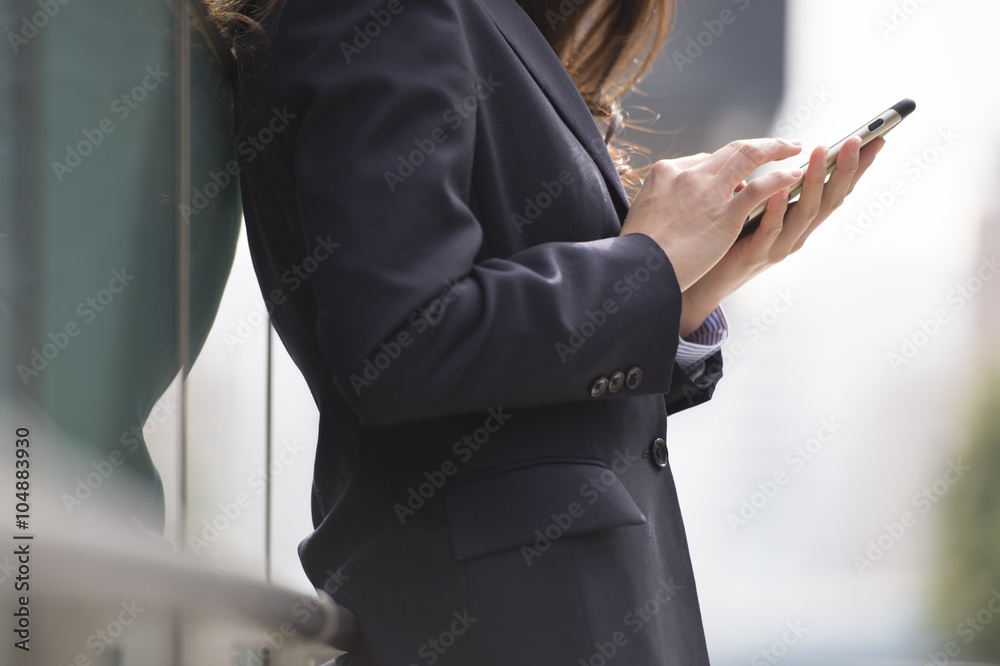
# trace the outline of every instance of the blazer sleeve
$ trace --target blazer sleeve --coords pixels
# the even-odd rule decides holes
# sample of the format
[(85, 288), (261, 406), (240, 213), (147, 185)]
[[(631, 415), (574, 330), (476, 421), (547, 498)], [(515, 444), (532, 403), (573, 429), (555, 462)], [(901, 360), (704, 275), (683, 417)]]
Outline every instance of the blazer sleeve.
[[(410, 4), (357, 54), (343, 47), (358, 26), (370, 21), (377, 2), (287, 3), (276, 29), (271, 78), (271, 103), (297, 116), (297, 129), (277, 137), (294, 162), (295, 206), (307, 255), (320, 244), (337, 244), (329, 260), (322, 262), (308, 280), (318, 302), (317, 335), (336, 387), (366, 425), (388, 425), (409, 420), (485, 410), (498, 405), (516, 408), (652, 394), (683, 394), (683, 384), (673, 384), (678, 334), (682, 295), (668, 258), (650, 237), (638, 234), (587, 241), (544, 243), (497, 258), (483, 249), (483, 224), (471, 207), (474, 158), (490, 159), (477, 140), (477, 114), (457, 122), (455, 105), (479, 95), (480, 73), (454, 0), (424, 0)], [(643, 377), (637, 387), (591, 397), (595, 378), (639, 367)], [(559, 159), (536, 156), (512, 126), (505, 150), (523, 149), (525, 159)], [(422, 148), (432, 153), (411, 169), (398, 169), (402, 158)], [(637, 289), (615, 288), (637, 272), (651, 277)], [(406, 175), (402, 183), (386, 175), (393, 171)], [(569, 227), (575, 220), (554, 221)]]
[(668, 414), (673, 414), (704, 403), (710, 400), (723, 373), (723, 356), (720, 349), (705, 359), (703, 372), (693, 380), (676, 363), (673, 372), (673, 379), (669, 390), (664, 396), (666, 409)]

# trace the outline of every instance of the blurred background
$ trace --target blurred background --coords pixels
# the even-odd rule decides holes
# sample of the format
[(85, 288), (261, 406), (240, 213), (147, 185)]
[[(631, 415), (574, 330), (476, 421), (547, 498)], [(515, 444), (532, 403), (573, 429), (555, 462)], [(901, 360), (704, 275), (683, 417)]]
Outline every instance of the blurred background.
[[(904, 97), (915, 99), (918, 109), (891, 134), (877, 161), (841, 209), (814, 234), (801, 252), (764, 273), (723, 304), (730, 327), (724, 378), (711, 402), (671, 420), (671, 459), (684, 514), (714, 664), (1000, 663), (1000, 485), (992, 479), (1000, 469), (1000, 154), (999, 5), (993, 0), (839, 0), (687, 0), (656, 68), (624, 103), (631, 117), (654, 131), (628, 130), (627, 138), (650, 149), (650, 160), (713, 150), (738, 137), (779, 135), (828, 146)], [(318, 414), (302, 378), (269, 327), (242, 231), (230, 224), (230, 234), (194, 243), (210, 256), (233, 257), (229, 279), (206, 295), (199, 280), (193, 298), (220, 299), (211, 330), (191, 333), (197, 358), (186, 381), (186, 399), (177, 378), (156, 401), (137, 405), (143, 437), (162, 484), (165, 534), (211, 567), (305, 592), (312, 590), (298, 564), (296, 544), (311, 531), (309, 501)], [(51, 26), (0, 61), (8, 85), (26, 65), (74, 75), (67, 62), (30, 54), (31, 47), (72, 34), (53, 17)], [(77, 90), (73, 102), (52, 107), (35, 131), (68, 126), (73, 137), (81, 132), (77, 104), (94, 103), (93, 120), (131, 83), (111, 82), (108, 95)], [(5, 179), (4, 226), (25, 213), (15, 184)], [(4, 25), (16, 35), (33, 4), (4, 2)], [(222, 210), (196, 209), (229, 220), (226, 201), (238, 191), (230, 184), (207, 198)], [(223, 147), (187, 185), (204, 194)], [(12, 288), (0, 298), (0, 324), (10, 324), (17, 300)], [(0, 252), (14, 253), (7, 235), (24, 234), (0, 227)], [(208, 96), (220, 86), (211, 76), (194, 89)], [(63, 160), (64, 137), (53, 137), (51, 158)], [(164, 45), (172, 31), (165, 27), (144, 34)], [(231, 653), (231, 664), (251, 664), (252, 651)], [(125, 664), (128, 634), (112, 649)], [(85, 16), (84, 5), (65, 4), (60, 11)], [(140, 80), (154, 53), (128, 74)], [(154, 476), (139, 459), (133, 463), (142, 478)], [(10, 144), (0, 150), (10, 167), (15, 152)], [(169, 113), (173, 87), (158, 100)], [(262, 481), (268, 467), (274, 485), (268, 494)], [(20, 122), (8, 104), (4, 123)], [(107, 152), (121, 138), (107, 132)], [(208, 136), (224, 136), (224, 128), (208, 128)], [(246, 639), (249, 646), (261, 643), (259, 632)]]
[[(750, 2), (693, 63), (680, 57), (711, 20), (735, 3), (686, 3), (687, 25), (679, 29), (646, 87), (665, 101), (660, 124), (671, 126), (670, 100), (674, 94), (701, 98), (711, 108), (756, 104), (767, 112), (768, 123), (746, 127), (753, 114), (709, 112), (715, 121), (684, 151), (709, 150), (745, 134), (775, 134), (827, 146), (905, 96), (917, 101), (917, 110), (887, 138), (886, 148), (842, 208), (813, 235), (800, 253), (765, 273), (724, 304), (730, 325), (724, 379), (711, 403), (673, 419), (671, 457), (684, 511), (714, 664), (771, 663), (765, 649), (788, 663), (852, 663), (861, 658), (908, 658), (923, 663), (1000, 659), (1000, 525), (1000, 494), (992, 477), (1000, 470), (1000, 395), (997, 380), (1000, 303), (998, 156), (1000, 121), (991, 109), (1000, 99), (996, 69), (1000, 54), (989, 28), (1000, 8), (991, 2), (787, 1), (782, 36), (770, 32), (782, 3)], [(784, 64), (770, 81), (754, 81), (757, 63), (744, 62), (755, 45), (784, 43)], [(779, 104), (770, 106), (753, 91), (772, 89), (784, 82)], [(785, 632), (789, 624), (809, 628), (801, 637)]]

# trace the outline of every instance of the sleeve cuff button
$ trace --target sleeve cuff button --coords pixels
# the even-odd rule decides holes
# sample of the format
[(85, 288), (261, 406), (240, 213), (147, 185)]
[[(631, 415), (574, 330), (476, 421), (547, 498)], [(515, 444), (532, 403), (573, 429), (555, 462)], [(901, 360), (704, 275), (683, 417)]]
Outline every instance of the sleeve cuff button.
[(628, 372), (626, 379), (626, 385), (630, 390), (634, 390), (640, 385), (642, 378), (642, 370), (638, 367), (632, 367)]
[(608, 387), (608, 391), (611, 393), (615, 393), (622, 388), (625, 382), (625, 375), (620, 371), (616, 371), (611, 375)]
[(590, 394), (592, 398), (597, 398), (604, 394), (604, 393), (608, 387), (609, 382), (607, 378), (602, 376), (596, 379), (593, 383), (590, 389)]

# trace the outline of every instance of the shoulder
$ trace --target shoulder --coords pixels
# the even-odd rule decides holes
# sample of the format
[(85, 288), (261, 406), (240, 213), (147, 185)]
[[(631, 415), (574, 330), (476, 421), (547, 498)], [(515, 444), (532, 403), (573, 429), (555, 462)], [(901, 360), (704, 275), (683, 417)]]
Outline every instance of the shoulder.
[(392, 45), (379, 43), (400, 39), (427, 39), (420, 36), (430, 30), (431, 34), (450, 33), (454, 40), (457, 30), (462, 31), (464, 17), (470, 13), (483, 11), (478, 2), (454, 0), (353, 0), (346, 2), (331, 0), (319, 1), (279, 0), (274, 12), (265, 23), (268, 32), (277, 43), (292, 37), (322, 44), (347, 44), (361, 50), (380, 45), (384, 49)]
[(482, 21), (487, 16), (480, 3), (458, 0), (353, 0), (345, 2), (337, 0), (279, 0), (274, 10), (263, 22), (265, 34), (244, 71), (254, 77), (267, 73), (274, 89), (313, 85), (320, 82), (327, 87), (331, 80), (355, 81), (360, 78), (409, 76), (414, 72), (450, 67), (470, 60), (475, 39), (470, 39), (468, 26)]

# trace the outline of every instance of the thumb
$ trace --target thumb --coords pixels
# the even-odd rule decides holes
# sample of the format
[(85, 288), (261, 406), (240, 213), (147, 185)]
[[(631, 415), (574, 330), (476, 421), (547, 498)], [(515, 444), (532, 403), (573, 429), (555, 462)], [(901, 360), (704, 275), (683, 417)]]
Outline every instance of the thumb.
[(766, 201), (775, 194), (786, 188), (791, 188), (803, 175), (803, 169), (796, 169), (789, 171), (776, 171), (752, 180), (743, 188), (734, 194), (731, 210), (739, 224), (743, 223), (754, 209), (762, 202)]

